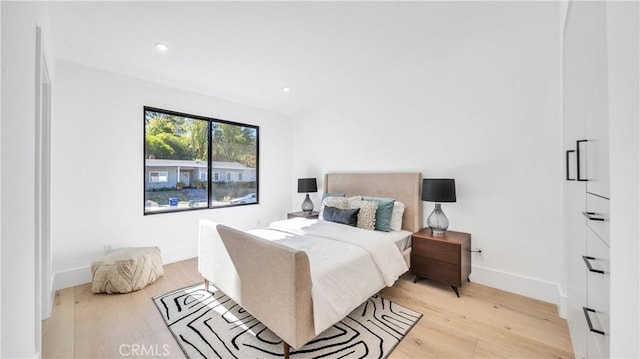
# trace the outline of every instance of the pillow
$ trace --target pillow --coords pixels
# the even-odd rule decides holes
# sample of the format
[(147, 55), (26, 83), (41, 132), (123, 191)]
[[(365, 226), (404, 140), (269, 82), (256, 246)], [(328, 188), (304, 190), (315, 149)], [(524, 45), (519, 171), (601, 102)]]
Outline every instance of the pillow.
[(400, 231), (402, 228), (402, 224), (403, 214), (406, 208), (406, 207), (402, 202), (396, 201), (395, 200), (393, 209), (390, 223), (390, 227), (392, 231)]
[(329, 196), (324, 199), (321, 204), (319, 212), (319, 217), (317, 217), (321, 220), (324, 219), (324, 214), (323, 216), (325, 206), (330, 206), (335, 208), (344, 209), (348, 209), (349, 207), (349, 203), (347, 198), (343, 197), (333, 196)]
[(343, 194), (334, 194), (326, 192), (324, 192), (322, 198), (321, 202), (322, 201), (328, 197), (344, 197), (347, 195)]
[(376, 212), (376, 216), (375, 229), (381, 231), (388, 232), (391, 230), (390, 225), (393, 208), (395, 200), (391, 198), (365, 197), (362, 200), (377, 202), (378, 204), (378, 208)]
[(377, 202), (368, 201), (364, 201), (360, 200), (360, 201), (353, 203), (349, 208), (359, 208), (360, 210), (358, 214), (357, 223), (357, 227), (370, 230), (374, 230), (376, 218), (375, 217), (378, 206)]
[(354, 196), (350, 197), (347, 197), (348, 205), (347, 209), (348, 208), (356, 208), (356, 205), (360, 202), (362, 201), (362, 196)]
[(350, 225), (355, 227), (357, 224), (359, 208), (349, 209), (341, 209), (333, 207), (327, 205), (324, 209), (324, 218), (326, 221), (330, 221), (342, 224)]

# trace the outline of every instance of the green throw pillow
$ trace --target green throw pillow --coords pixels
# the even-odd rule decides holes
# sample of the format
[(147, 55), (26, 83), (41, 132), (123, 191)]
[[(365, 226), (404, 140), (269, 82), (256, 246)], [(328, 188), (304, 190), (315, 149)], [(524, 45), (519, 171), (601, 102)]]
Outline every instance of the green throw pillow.
[(391, 226), (390, 226), (393, 210), (395, 199), (389, 198), (367, 197), (363, 197), (363, 200), (367, 201), (376, 202), (378, 203), (378, 207), (376, 211), (376, 215), (375, 230), (387, 232), (391, 232)]
[(345, 194), (334, 194), (326, 192), (324, 192), (322, 196), (322, 198), (321, 202), (324, 201), (325, 198), (330, 197), (345, 197)]

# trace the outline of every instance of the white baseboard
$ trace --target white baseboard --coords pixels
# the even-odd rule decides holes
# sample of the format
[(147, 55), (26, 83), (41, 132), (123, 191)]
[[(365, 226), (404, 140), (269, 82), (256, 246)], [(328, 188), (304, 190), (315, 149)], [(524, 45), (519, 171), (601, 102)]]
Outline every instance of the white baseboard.
[(62, 289), (79, 285), (86, 283), (91, 282), (92, 276), (89, 266), (83, 266), (54, 273), (54, 281), (53, 290), (56, 291)]
[(197, 257), (198, 253), (198, 244), (190, 246), (186, 246), (174, 247), (167, 250), (163, 250), (162, 255), (163, 263), (165, 264), (172, 263), (192, 258)]
[(564, 294), (559, 290), (557, 307), (558, 305), (558, 311), (559, 317), (564, 318), (562, 319), (567, 319), (567, 302), (568, 298), (567, 298), (566, 294)]
[[(62, 289), (88, 283), (92, 281), (92, 275), (89, 264), (88, 265), (57, 272), (54, 274), (53, 285), (53, 292)], [(197, 244), (192, 246), (184, 246), (176, 247), (162, 251), (162, 256), (163, 264), (167, 264), (184, 260), (196, 257), (198, 252)]]
[(491, 287), (551, 303), (556, 305), (558, 309), (558, 313), (561, 318), (566, 318), (566, 296), (562, 294), (558, 283), (551, 282), (534, 278), (481, 266), (473, 265), (472, 272), (470, 277), (471, 281)]

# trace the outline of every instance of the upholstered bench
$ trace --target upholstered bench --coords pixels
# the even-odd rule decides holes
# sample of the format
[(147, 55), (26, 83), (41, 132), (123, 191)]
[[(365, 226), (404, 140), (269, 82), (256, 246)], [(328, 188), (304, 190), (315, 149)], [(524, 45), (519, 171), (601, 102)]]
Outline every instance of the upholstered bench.
[(160, 249), (157, 247), (135, 247), (133, 248), (125, 248), (119, 249), (92, 263), (91, 268), (93, 277), (92, 288), (92, 293), (127, 293), (139, 290), (154, 282), (158, 278), (164, 275)]

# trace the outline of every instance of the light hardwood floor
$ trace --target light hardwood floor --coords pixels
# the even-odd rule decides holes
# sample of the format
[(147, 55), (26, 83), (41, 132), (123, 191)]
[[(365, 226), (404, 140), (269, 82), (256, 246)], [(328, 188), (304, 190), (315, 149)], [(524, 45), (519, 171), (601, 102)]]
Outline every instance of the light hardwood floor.
[[(555, 305), (520, 296), (474, 283), (466, 283), (460, 290), (461, 298), (457, 298), (450, 287), (426, 280), (412, 283), (412, 276), (406, 274), (392, 287), (382, 291), (383, 297), (425, 314), (391, 354), (389, 358), (572, 358), (573, 354), (566, 321), (558, 317)], [(165, 265), (165, 276), (141, 291), (118, 295), (93, 295), (89, 283), (56, 292), (55, 306), (51, 317), (43, 322), (43, 358), (93, 358), (130, 356), (163, 357), (185, 357), (166, 326), (150, 297), (201, 282), (196, 258), (184, 261)]]

